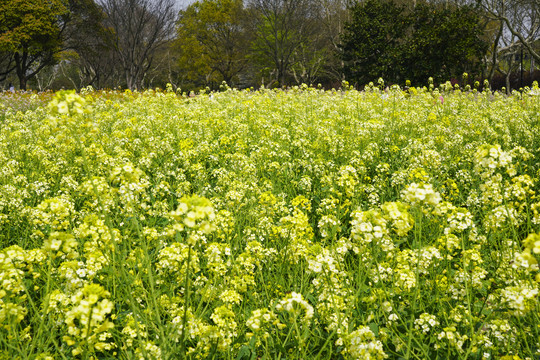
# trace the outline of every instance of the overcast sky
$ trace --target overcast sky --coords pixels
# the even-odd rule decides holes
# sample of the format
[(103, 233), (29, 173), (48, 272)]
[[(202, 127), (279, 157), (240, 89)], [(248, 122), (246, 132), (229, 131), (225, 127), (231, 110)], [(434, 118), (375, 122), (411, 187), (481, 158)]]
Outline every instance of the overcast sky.
[(188, 5), (196, 1), (197, 0), (176, 0), (177, 5), (179, 8), (183, 8)]

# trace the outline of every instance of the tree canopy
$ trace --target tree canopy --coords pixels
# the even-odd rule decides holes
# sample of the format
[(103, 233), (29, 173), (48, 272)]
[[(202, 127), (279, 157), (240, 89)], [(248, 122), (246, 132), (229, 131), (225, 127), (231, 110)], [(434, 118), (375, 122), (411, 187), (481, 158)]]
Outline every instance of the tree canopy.
[(196, 82), (200, 81), (207, 84), (211, 82), (218, 83), (224, 81), (231, 85), (237, 84), (240, 80), (237, 76), (247, 67), (250, 35), (246, 29), (247, 13), (241, 0), (203, 0), (192, 5), (180, 12), (177, 28), (177, 39), (175, 43), (179, 55), (178, 64), (184, 71), (187, 80)]
[(433, 77), (437, 81), (445, 81), (459, 76), (464, 72), (473, 72), (478, 69), (487, 49), (487, 45), (481, 37), (482, 31), (480, 16), (477, 10), (470, 5), (460, 6), (448, 6), (420, 1), (411, 9), (392, 0), (357, 2), (351, 9), (351, 19), (345, 27), (342, 37), (342, 56), (345, 63), (344, 70), (346, 78), (360, 85), (367, 83), (381, 77), (390, 82), (399, 83), (410, 80), (419, 84), (426, 83), (429, 77)]
[(19, 80), (21, 89), (26, 89), (27, 81), (33, 77), (44, 67), (54, 63), (55, 57), (62, 48), (62, 18), (68, 14), (68, 5), (66, 0), (50, 0), (45, 2), (40, 0), (1, 0), (0, 5), (0, 51), (12, 55), (15, 69)]

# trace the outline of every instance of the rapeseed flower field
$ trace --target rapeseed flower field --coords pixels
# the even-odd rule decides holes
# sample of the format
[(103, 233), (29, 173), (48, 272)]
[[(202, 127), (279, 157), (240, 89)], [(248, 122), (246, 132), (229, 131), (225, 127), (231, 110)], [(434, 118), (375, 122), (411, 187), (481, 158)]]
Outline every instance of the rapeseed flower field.
[(363, 92), (347, 87), (329, 91), (303, 86), (286, 90), (235, 90), (185, 97), (170, 90), (139, 93), (85, 90), (44, 95), (5, 94), (0, 96), (0, 359), (525, 359), (540, 358), (539, 258), (540, 254), (540, 93), (537, 86), (511, 96), (444, 85), (440, 88), (382, 89), (369, 85)]

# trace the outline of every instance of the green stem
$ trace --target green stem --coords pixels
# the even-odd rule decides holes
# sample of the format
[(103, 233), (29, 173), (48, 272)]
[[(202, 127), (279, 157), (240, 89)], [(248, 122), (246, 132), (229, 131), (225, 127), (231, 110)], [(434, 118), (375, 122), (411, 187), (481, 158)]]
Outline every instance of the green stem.
[(190, 273), (191, 251), (191, 246), (189, 246), (188, 251), (188, 255), (186, 267), (186, 275), (185, 280), (186, 288), (185, 292), (184, 311), (182, 324), (181, 347), (181, 353), (185, 358), (186, 348), (185, 344), (187, 325), (187, 314), (189, 305), (190, 289)]

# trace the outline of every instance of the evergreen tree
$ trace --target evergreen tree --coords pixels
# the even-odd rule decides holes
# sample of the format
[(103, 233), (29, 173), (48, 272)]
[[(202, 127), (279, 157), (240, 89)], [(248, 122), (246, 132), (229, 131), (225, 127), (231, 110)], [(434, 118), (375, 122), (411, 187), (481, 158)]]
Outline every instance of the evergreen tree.
[(478, 9), (469, 5), (443, 4), (420, 2), (409, 8), (399, 4), (394, 0), (369, 0), (355, 3), (351, 9), (351, 21), (345, 25), (341, 46), (345, 77), (358, 85), (363, 85), (380, 77), (391, 83), (403, 83), (408, 79), (417, 84), (424, 84), (430, 76), (439, 82), (460, 76), (464, 72), (474, 73), (479, 67), (487, 49), (486, 43), (482, 39), (483, 30)]

